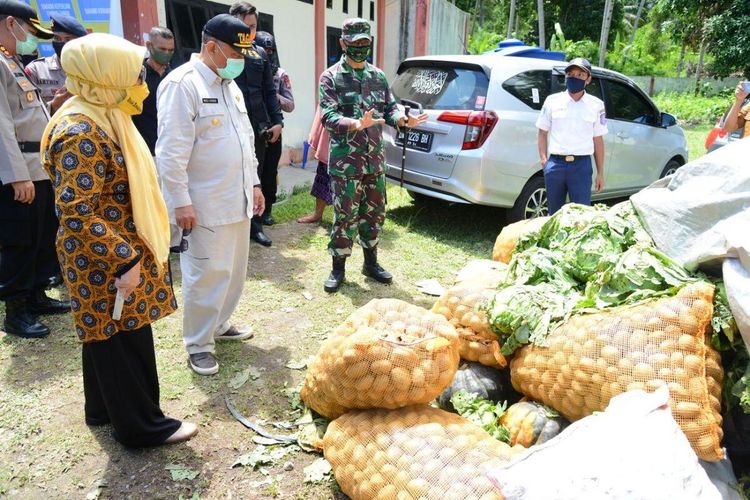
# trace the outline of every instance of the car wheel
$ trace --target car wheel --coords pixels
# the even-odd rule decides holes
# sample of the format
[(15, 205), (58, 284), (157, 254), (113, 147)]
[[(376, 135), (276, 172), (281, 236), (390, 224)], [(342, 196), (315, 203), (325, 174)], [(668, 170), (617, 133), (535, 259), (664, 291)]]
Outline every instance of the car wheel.
[(678, 169), (682, 165), (678, 161), (674, 160), (670, 160), (664, 168), (659, 178), (663, 178), (670, 175), (674, 174)]
[(535, 218), (541, 216), (545, 216), (549, 214), (549, 210), (545, 185), (543, 177), (534, 177), (527, 182), (510, 212), (511, 222)]

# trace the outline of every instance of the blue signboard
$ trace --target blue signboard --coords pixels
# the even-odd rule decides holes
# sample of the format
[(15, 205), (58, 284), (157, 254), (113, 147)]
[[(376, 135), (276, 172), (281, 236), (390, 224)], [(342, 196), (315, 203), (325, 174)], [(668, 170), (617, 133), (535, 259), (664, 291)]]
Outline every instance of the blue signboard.
[[(71, 1), (51, 0), (37, 0), (36, 4), (38, 6), (40, 17), (43, 22), (49, 22), (51, 17), (57, 15), (64, 15), (76, 18), (74, 9)], [(30, 3), (30, 0), (25, 0), (29, 3)]]
[[(111, 0), (23, 0), (38, 11), (42, 22), (46, 24), (51, 23), (51, 16), (64, 15), (76, 18), (90, 31), (109, 32), (111, 9)], [(41, 56), (46, 57), (54, 54), (51, 44), (47, 42), (39, 43), (39, 52)]]
[(83, 22), (109, 22), (110, 18), (110, 0), (78, 0), (77, 2), (80, 13), (80, 17)]

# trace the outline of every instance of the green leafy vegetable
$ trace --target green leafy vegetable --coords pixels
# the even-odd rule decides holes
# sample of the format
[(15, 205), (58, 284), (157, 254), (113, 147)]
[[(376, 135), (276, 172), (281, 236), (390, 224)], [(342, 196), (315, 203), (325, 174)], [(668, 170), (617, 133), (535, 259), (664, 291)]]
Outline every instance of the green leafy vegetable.
[(534, 285), (542, 283), (552, 282), (561, 288), (574, 288), (579, 285), (574, 278), (566, 273), (563, 269), (560, 252), (555, 252), (539, 247), (532, 247), (525, 251), (514, 255), (509, 265), (506, 283), (518, 285)]
[(666, 295), (671, 296), (687, 283), (697, 281), (697, 279), (689, 275), (686, 270), (663, 253), (652, 247), (636, 245), (619, 255), (613, 266), (598, 275), (587, 289), (586, 294), (589, 299), (598, 308), (634, 303), (649, 298)]
[(537, 285), (513, 285), (499, 291), (488, 302), (486, 307), (491, 327), (501, 340), (503, 355), (509, 355), (519, 347), (531, 342), (540, 345), (544, 345), (547, 334), (567, 318), (581, 297), (577, 292), (568, 290), (564, 292), (550, 284), (541, 284)]
[(476, 394), (470, 393), (463, 390), (458, 390), (451, 398), (451, 402), (458, 414), (481, 427), (497, 440), (510, 444), (510, 435), (508, 429), (499, 423), (500, 419), (505, 412), (507, 404), (505, 402), (496, 404), (492, 402), (482, 398)]

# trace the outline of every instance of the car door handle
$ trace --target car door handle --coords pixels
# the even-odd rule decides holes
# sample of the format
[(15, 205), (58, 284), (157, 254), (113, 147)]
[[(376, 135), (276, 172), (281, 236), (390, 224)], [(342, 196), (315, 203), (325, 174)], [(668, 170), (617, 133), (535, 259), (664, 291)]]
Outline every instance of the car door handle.
[(623, 132), (618, 132), (616, 135), (616, 137), (623, 139), (628, 138), (629, 136), (627, 133)]

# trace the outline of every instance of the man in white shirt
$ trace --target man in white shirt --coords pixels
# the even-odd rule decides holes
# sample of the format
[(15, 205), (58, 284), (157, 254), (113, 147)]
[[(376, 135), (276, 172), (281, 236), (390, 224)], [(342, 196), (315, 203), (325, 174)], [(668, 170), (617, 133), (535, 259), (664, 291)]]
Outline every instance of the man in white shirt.
[(591, 155), (594, 154), (597, 170), (594, 186), (598, 193), (604, 186), (604, 150), (603, 135), (607, 134), (605, 105), (600, 99), (585, 92), (585, 88), (591, 81), (591, 65), (585, 58), (574, 58), (566, 68), (566, 91), (550, 95), (546, 98), (536, 125), (538, 129), (538, 149), (543, 170), (550, 216), (560, 209), (569, 195), (570, 202), (591, 205), (592, 173)]
[(253, 215), (262, 215), (265, 205), (258, 176), (253, 134), (242, 94), (233, 80), (244, 68), (244, 52), (252, 44), (249, 27), (229, 14), (220, 14), (207, 22), (203, 30), (201, 52), (169, 74), (160, 85), (157, 93), (158, 127), (156, 160), (171, 221), (183, 230), (179, 246), (183, 296), (183, 335), (192, 369), (200, 375), (217, 374), (219, 366), (214, 351), (214, 339), (242, 340), (252, 336), (251, 331), (232, 327), (229, 320), (240, 299), (245, 279), (248, 259), (250, 222)]

